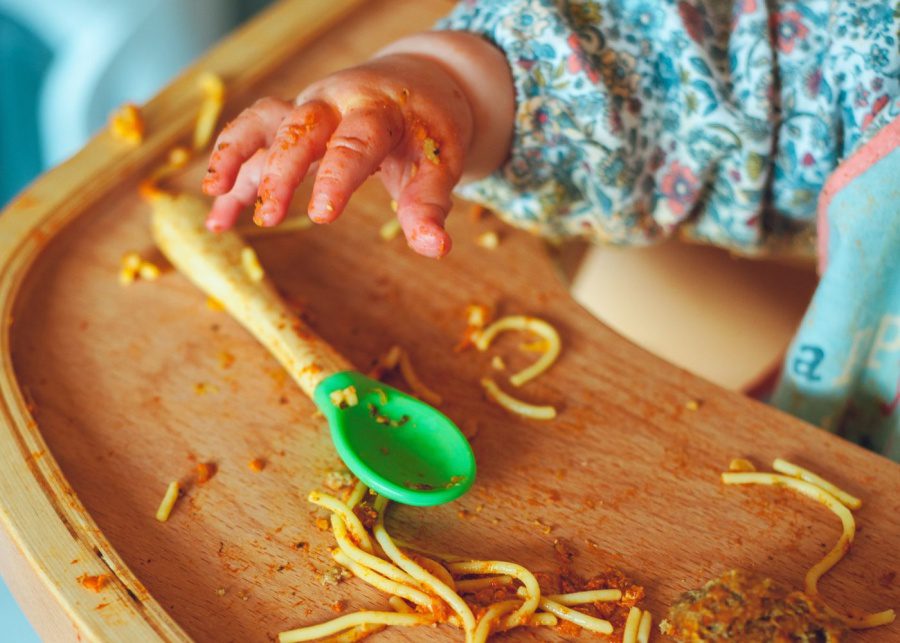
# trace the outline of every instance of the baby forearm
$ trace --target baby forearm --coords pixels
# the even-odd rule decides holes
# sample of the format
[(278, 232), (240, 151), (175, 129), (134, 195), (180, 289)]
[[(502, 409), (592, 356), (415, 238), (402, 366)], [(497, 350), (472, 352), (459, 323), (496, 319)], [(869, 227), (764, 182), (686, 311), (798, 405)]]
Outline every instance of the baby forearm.
[(486, 176), (501, 166), (508, 156), (512, 138), (515, 106), (515, 94), (512, 77), (504, 54), (479, 36), (462, 32), (443, 31), (416, 34), (394, 42), (378, 52), (375, 57), (390, 55), (408, 55), (427, 60), (454, 82), (463, 92), (471, 110), (473, 132), (466, 154), (462, 181), (466, 182)]

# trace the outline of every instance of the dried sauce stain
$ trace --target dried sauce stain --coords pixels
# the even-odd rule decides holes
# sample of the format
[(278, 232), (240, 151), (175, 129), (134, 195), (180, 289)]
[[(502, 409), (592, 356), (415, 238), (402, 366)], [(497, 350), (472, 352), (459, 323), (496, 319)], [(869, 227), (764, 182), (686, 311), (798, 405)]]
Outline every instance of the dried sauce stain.
[[(598, 573), (586, 579), (574, 571), (572, 564), (578, 553), (570, 543), (562, 539), (555, 539), (554, 544), (554, 551), (557, 567), (556, 572), (534, 572), (543, 594), (567, 593), (603, 589), (619, 589), (623, 595), (619, 601), (597, 602), (581, 606), (577, 609), (593, 617), (609, 620), (617, 633), (621, 633), (628, 615), (629, 610), (643, 600), (645, 592), (643, 587), (634, 583), (622, 571), (610, 566), (605, 567)], [(564, 620), (553, 630), (566, 636), (574, 636), (581, 632), (581, 628), (569, 626)]]
[(211, 462), (203, 462), (196, 465), (196, 477), (198, 484), (203, 484), (210, 480), (215, 474), (217, 470), (216, 464)]
[(85, 589), (98, 593), (109, 583), (111, 577), (107, 574), (95, 575), (89, 575), (85, 573), (76, 579)]
[(363, 525), (367, 530), (371, 530), (374, 526), (377, 519), (377, 512), (367, 501), (363, 501), (355, 507), (353, 509), (354, 514), (359, 518)]
[(286, 371), (280, 367), (278, 368), (266, 368), (265, 372), (272, 380), (277, 387), (282, 387), (286, 384), (288, 375)]

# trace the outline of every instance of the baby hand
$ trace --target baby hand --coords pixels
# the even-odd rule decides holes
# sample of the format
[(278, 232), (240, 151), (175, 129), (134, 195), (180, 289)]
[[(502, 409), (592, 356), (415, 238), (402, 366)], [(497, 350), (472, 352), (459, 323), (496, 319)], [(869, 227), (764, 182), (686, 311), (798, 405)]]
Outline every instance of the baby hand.
[(255, 201), (254, 221), (260, 226), (275, 226), (285, 218), (293, 193), (315, 162), (319, 162), (307, 214), (316, 223), (328, 223), (340, 216), (353, 192), (376, 171), (398, 206), (397, 214), (409, 246), (422, 255), (439, 258), (449, 251), (451, 243), (443, 224), (451, 205), (451, 191), (461, 177), (473, 134), (473, 112), (464, 92), (450, 74), (434, 61), (413, 55), (399, 54), (378, 57), (363, 65), (334, 74), (310, 86), (298, 96), (294, 104), (274, 98), (262, 98), (226, 126), (217, 139), (203, 186), (205, 193), (216, 196), (206, 226), (214, 232), (232, 227), (242, 209)]

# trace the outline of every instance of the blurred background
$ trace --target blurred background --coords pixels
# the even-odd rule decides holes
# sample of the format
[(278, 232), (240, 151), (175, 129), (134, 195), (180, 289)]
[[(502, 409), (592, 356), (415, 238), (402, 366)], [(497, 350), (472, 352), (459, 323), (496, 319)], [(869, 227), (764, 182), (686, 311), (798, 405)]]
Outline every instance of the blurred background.
[[(107, 120), (114, 108), (126, 101), (143, 103), (180, 71), (224, 35), (268, 4), (270, 0), (27, 0), (0, 0), (0, 208), (41, 172), (74, 154)], [(0, 640), (21, 643), (37, 643), (39, 639), (22, 614), (4, 584), (0, 580)]]
[(267, 0), (13, 0), (0, 0), (0, 208), (42, 170), (57, 164), (78, 150), (94, 132), (104, 126), (111, 111), (125, 101), (145, 102), (174, 75), (229, 31), (268, 4)]

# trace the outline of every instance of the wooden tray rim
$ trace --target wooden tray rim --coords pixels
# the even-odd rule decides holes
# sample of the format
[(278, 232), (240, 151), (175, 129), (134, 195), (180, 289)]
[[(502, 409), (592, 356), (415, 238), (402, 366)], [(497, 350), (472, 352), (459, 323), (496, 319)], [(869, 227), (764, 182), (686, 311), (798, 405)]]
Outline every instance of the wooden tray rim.
[[(0, 225), (0, 355), (10, 356), (14, 306), (23, 283), (46, 244), (126, 178), (146, 169), (192, 131), (200, 98), (199, 77), (206, 72), (214, 72), (224, 79), (230, 97), (247, 91), (289, 58), (363, 4), (364, 0), (331, 0), (327, 3), (300, 3), (282, 0), (225, 38), (140, 109), (149, 135), (136, 148), (114, 138), (107, 130), (99, 132), (75, 156), (39, 177), (3, 210)], [(31, 411), (27, 393), (18, 385), (10, 359), (5, 359), (0, 370), (0, 476), (0, 523), (21, 555), (70, 620), (77, 637), (95, 641), (161, 641), (184, 642), (192, 640), (146, 590), (87, 513), (47, 447)], [(106, 575), (110, 581), (96, 595), (79, 584), (76, 574)], [(110, 604), (100, 611), (94, 607), (101, 600)]]

